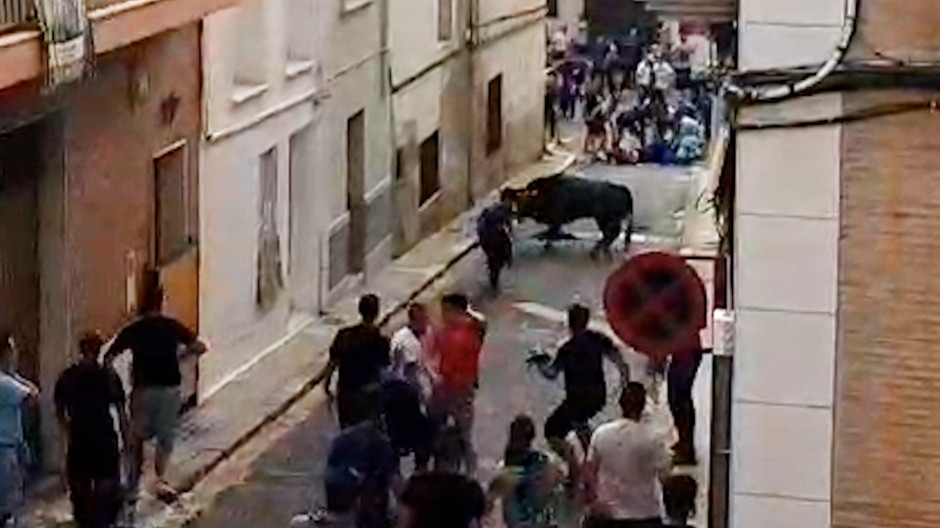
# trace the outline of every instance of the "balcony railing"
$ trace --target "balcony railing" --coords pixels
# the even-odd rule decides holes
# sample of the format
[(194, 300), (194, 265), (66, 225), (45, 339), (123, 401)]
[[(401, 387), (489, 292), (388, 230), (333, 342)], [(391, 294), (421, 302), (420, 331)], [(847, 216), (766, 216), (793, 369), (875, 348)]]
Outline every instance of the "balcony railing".
[(32, 24), (36, 21), (36, 14), (34, 0), (0, 0), (0, 32), (4, 32), (17, 27)]

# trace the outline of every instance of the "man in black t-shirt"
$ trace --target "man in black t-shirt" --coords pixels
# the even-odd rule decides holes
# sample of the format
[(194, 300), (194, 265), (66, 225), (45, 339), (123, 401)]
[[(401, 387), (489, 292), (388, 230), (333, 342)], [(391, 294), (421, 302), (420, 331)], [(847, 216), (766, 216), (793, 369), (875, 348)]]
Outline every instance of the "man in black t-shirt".
[(371, 416), (376, 409), (371, 408), (379, 401), (372, 396), (379, 393), (384, 369), (390, 365), (390, 340), (382, 335), (376, 323), (379, 313), (379, 298), (372, 294), (366, 294), (359, 300), (359, 312), (362, 320), (359, 324), (341, 329), (337, 334), (331, 346), (329, 362), (326, 366), (315, 378), (315, 386), (325, 381), (325, 391), (332, 397), (330, 390), (333, 374), (338, 370), (337, 395), (337, 411), (340, 427), (344, 429), (357, 424)]
[[(67, 439), (65, 470), (75, 521), (79, 528), (99, 528), (113, 525), (120, 510), (120, 456), (118, 432), (126, 439), (127, 420), (124, 408), (125, 395), (122, 383), (113, 370), (105, 368), (97, 362), (104, 343), (99, 334), (88, 334), (79, 341), (81, 360), (62, 374), (55, 387), (54, 400), (59, 423)], [(111, 414), (112, 408), (116, 409), (118, 418), (118, 431)]]
[(606, 336), (587, 328), (590, 317), (589, 308), (576, 304), (569, 308), (568, 321), (571, 337), (563, 345), (553, 361), (546, 355), (533, 356), (529, 361), (537, 366), (546, 377), (554, 379), (563, 373), (565, 380), (565, 399), (548, 418), (545, 425), (545, 436), (552, 448), (565, 457), (568, 453), (568, 445), (565, 440), (568, 434), (584, 426), (605, 407), (607, 393), (603, 362), (605, 357), (617, 366), (623, 383), (629, 380), (629, 369), (613, 342)]
[(107, 366), (111, 366), (116, 357), (128, 350), (132, 352), (132, 390), (130, 402), (131, 422), (129, 487), (133, 496), (138, 489), (143, 459), (143, 443), (151, 439), (156, 439), (155, 472), (158, 479), (156, 492), (158, 497), (166, 501), (174, 500), (176, 493), (165, 480), (165, 473), (175, 440), (180, 408), (180, 394), (181, 376), (178, 357), (183, 349), (199, 354), (206, 352), (206, 347), (193, 332), (174, 319), (162, 315), (163, 292), (157, 280), (153, 279), (144, 296), (142, 311), (144, 315), (121, 330), (105, 354), (104, 361)]

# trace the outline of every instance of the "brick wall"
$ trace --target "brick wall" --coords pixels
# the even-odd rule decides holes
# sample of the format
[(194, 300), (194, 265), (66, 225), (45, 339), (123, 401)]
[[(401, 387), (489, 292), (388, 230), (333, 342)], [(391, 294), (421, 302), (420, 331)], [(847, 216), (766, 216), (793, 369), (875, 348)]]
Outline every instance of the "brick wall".
[[(191, 217), (198, 226), (196, 215), (200, 121), (200, 29), (198, 23), (158, 36), (100, 59), (94, 77), (72, 95), (65, 109), (65, 170), (67, 175), (69, 247), (73, 256), (70, 277), (75, 333), (90, 328), (113, 332), (126, 318), (125, 257), (128, 250), (136, 250), (140, 266), (150, 259), (153, 197), (153, 158), (158, 152), (179, 140), (188, 141)], [(175, 119), (164, 120), (162, 108), (171, 97), (178, 101)], [(135, 79), (146, 83), (146, 89), (135, 98), (130, 95)]]
[[(940, 390), (940, 235), (940, 113), (921, 112), (849, 124), (843, 132), (842, 212), (839, 296), (839, 319), (834, 443), (833, 526), (840, 528), (924, 528), (940, 525)], [(870, 105), (924, 98), (925, 94), (899, 93), (861, 93), (845, 95), (846, 111)], [(879, 2), (882, 10), (901, 6), (902, 2)], [(904, 6), (925, 2), (903, 2)]]
[(851, 53), (871, 56), (875, 50), (881, 53), (903, 59), (928, 60), (936, 60), (940, 45), (940, 7), (935, 0), (862, 0), (861, 5), (861, 27)]

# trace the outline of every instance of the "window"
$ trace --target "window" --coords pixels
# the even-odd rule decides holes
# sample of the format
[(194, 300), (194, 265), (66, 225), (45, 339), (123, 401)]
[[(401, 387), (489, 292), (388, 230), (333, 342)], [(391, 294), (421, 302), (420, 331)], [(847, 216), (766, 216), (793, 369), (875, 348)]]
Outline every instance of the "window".
[(182, 255), (188, 249), (190, 242), (188, 219), (186, 163), (187, 151), (183, 143), (154, 159), (155, 188), (155, 259), (158, 266), (166, 265)]
[(439, 133), (435, 132), (421, 143), (420, 150), (420, 203), (424, 204), (434, 196), (440, 188), (439, 169)]
[(280, 239), (277, 220), (278, 200), (277, 150), (273, 148), (261, 155), (259, 171), (259, 220), (257, 266), (256, 302), (259, 307), (266, 310), (272, 307), (283, 285)]
[(442, 42), (446, 42), (451, 40), (453, 36), (453, 0), (438, 0), (438, 40)]
[(558, 18), (558, 0), (547, 0), (547, 10), (548, 10), (547, 14), (549, 17)]
[(501, 148), (502, 144), (502, 75), (498, 75), (490, 81), (488, 85), (487, 102), (487, 154), (493, 154)]
[(404, 151), (401, 147), (396, 150), (396, 162), (395, 177), (396, 181), (401, 181), (405, 176), (403, 171), (405, 170), (404, 163)]

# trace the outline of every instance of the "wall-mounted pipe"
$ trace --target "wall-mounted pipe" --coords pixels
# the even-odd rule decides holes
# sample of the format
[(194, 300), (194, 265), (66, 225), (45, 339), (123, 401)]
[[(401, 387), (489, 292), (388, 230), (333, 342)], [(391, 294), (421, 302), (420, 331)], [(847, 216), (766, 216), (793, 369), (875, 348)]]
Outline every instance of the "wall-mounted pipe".
[(858, 30), (858, 22), (861, 0), (846, 0), (845, 17), (839, 42), (831, 57), (813, 74), (800, 80), (789, 82), (783, 85), (764, 87), (745, 87), (734, 85), (729, 85), (724, 88), (725, 93), (735, 99), (742, 102), (775, 102), (791, 98), (815, 87), (827, 78), (843, 61)]

